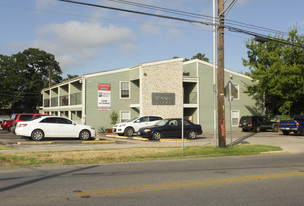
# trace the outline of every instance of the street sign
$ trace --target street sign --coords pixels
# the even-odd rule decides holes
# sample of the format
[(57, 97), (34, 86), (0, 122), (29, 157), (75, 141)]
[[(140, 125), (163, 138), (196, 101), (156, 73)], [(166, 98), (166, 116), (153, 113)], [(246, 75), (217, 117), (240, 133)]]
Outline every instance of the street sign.
[[(229, 98), (230, 100), (231, 102), (238, 93), (238, 91), (231, 81), (229, 81), (225, 87), (224, 89), (225, 93), (225, 97), (229, 100)], [(230, 98), (230, 94), (231, 96), (231, 100)]]

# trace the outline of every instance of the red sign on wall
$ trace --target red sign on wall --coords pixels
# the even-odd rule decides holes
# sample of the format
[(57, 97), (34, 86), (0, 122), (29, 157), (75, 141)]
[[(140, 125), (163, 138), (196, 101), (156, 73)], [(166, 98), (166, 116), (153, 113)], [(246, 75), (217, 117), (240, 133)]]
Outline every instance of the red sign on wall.
[(109, 83), (98, 83), (98, 110), (110, 110), (111, 108), (111, 84)]

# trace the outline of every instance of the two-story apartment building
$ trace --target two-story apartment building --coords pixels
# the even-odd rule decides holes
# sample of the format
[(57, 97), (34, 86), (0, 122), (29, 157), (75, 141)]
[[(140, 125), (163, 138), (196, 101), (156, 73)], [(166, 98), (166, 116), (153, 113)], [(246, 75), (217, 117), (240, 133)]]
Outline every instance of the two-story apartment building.
[[(178, 117), (182, 117), (182, 115), (195, 123), (200, 123), (205, 131), (213, 131), (213, 66), (212, 64), (199, 60), (192, 60), (184, 63), (182, 58), (140, 64), (136, 66), (84, 75), (61, 83), (42, 90), (43, 100), (43, 104), (41, 108), (41, 113), (67, 117), (77, 122), (90, 125), (96, 127), (112, 128), (110, 114), (115, 110), (119, 115), (119, 120), (124, 121), (136, 116), (147, 115), (159, 115), (165, 118)], [(225, 85), (230, 79), (238, 91), (232, 103), (231, 118), (232, 124), (234, 129), (238, 129), (239, 118), (244, 115), (250, 115), (250, 111), (254, 111), (255, 103), (253, 99), (243, 92), (245, 83), (250, 84), (252, 79), (245, 75), (229, 70), (225, 69)], [(229, 112), (226, 108), (226, 123), (230, 125)]]

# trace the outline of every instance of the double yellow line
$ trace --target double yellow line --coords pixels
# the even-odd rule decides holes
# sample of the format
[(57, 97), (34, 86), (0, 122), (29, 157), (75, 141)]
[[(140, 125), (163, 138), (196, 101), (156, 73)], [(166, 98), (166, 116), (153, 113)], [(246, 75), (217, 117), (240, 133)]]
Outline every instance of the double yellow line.
[(177, 188), (194, 186), (209, 185), (222, 183), (226, 183), (237, 182), (255, 180), (272, 179), (276, 178), (289, 177), (300, 176), (304, 175), (304, 172), (292, 172), (292, 173), (270, 174), (271, 175), (250, 176), (246, 177), (228, 178), (224, 179), (210, 180), (191, 182), (178, 183), (168, 184), (158, 185), (144, 186), (134, 187), (124, 188), (108, 189), (91, 191), (83, 192), (77, 192), (76, 195), (80, 197), (98, 195), (114, 194), (119, 193), (133, 192), (140, 191), (156, 190), (163, 189)]

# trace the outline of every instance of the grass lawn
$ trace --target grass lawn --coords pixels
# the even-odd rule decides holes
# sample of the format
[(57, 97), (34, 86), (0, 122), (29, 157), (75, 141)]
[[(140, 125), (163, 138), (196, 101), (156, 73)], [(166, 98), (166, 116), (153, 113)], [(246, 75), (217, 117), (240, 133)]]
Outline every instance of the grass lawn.
[[(155, 148), (139, 148), (117, 149), (102, 149), (96, 150), (74, 151), (50, 152), (39, 152), (17, 153), (0, 153), (0, 168), (2, 169), (16, 167), (63, 165), (90, 164), (96, 164), (120, 162), (142, 161), (163, 160), (195, 158), (201, 158), (214, 157), (227, 156), (250, 155), (257, 155), (263, 152), (280, 151), (283, 149), (279, 147), (262, 145), (238, 145), (236, 146), (229, 146), (226, 148), (220, 148), (212, 146), (195, 146), (185, 147), (183, 151), (180, 147), (169, 147), (165, 148), (161, 147)], [(0, 150), (5, 148), (6, 147), (0, 146)]]

